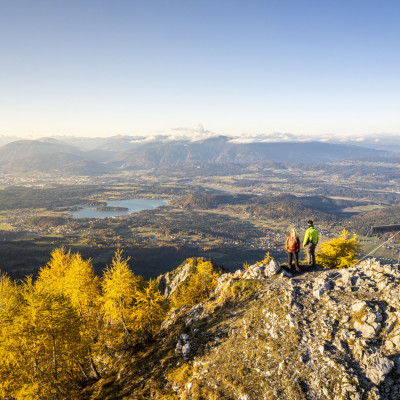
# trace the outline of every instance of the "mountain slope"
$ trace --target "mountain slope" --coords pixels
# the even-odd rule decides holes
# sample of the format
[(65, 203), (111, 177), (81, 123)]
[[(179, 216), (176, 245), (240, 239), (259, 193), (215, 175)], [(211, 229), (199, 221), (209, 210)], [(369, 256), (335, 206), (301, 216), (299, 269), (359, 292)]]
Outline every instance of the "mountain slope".
[(75, 147), (53, 139), (41, 139), (37, 140), (22, 140), (9, 143), (0, 148), (0, 166), (16, 160), (20, 160), (29, 157), (35, 157), (39, 155), (58, 153), (64, 153), (77, 155), (81, 153), (80, 150)]
[[(399, 224), (400, 218), (400, 205), (395, 205), (393, 206), (366, 212), (356, 215), (351, 217), (350, 221), (350, 225), (353, 229), (358, 231), (365, 235), (371, 235), (370, 230), (372, 226)], [(391, 234), (386, 233), (386, 236)], [(398, 241), (398, 238), (395, 239)]]
[(397, 268), (370, 259), (348, 270), (319, 270), (307, 271), (295, 277), (287, 277), (274, 262), (268, 265), (254, 265), (245, 272), (228, 273), (221, 276), (217, 288), (207, 300), (190, 308), (183, 307), (173, 313), (164, 323), (154, 342), (143, 348), (137, 348), (121, 357), (118, 369), (83, 392), (81, 398), (94, 399), (215, 399), (257, 400), (262, 399), (318, 400), (345, 399), (398, 399), (400, 394), (400, 303), (399, 292), (400, 274)]
[(52, 153), (33, 155), (19, 159), (14, 159), (2, 166), (4, 170), (10, 172), (28, 173), (33, 172), (60, 173), (79, 175), (97, 175), (106, 173), (108, 169), (103, 165), (95, 161), (87, 160), (77, 155), (65, 153), (58, 152)]
[(375, 156), (385, 153), (374, 150), (356, 146), (332, 144), (319, 142), (264, 143), (234, 143), (227, 137), (221, 136), (198, 142), (193, 142), (186, 140), (144, 142), (115, 156), (112, 161), (126, 169), (149, 168), (158, 168), (168, 166), (191, 164), (222, 163), (239, 163), (248, 164), (267, 161), (288, 161), (306, 163), (324, 162), (352, 158)]
[[(0, 167), (10, 164), (14, 167), (17, 161), (23, 170), (29, 170), (31, 164), (39, 164), (32, 160), (37, 157), (58, 154), (70, 154), (88, 162), (92, 161), (104, 164), (107, 169), (116, 167), (122, 170), (137, 169), (156, 169), (161, 168), (212, 164), (216, 166), (225, 164), (234, 165), (240, 164), (245, 165), (268, 162), (290, 162), (310, 164), (348, 159), (358, 159), (364, 157), (385, 157), (389, 152), (375, 150), (356, 146), (317, 142), (279, 142), (239, 143), (226, 136), (215, 137), (200, 141), (182, 140), (172, 140), (164, 137), (146, 140), (136, 137), (123, 136), (99, 140), (97, 146), (95, 141), (82, 139), (81, 148), (76, 147), (80, 145), (79, 139), (70, 141), (74, 146), (56, 139), (46, 138), (35, 140), (22, 140), (9, 143), (0, 148)], [(85, 164), (82, 168), (82, 174), (95, 167), (93, 163), (90, 167)], [(75, 173), (79, 172), (79, 167), (77, 163), (73, 169)], [(38, 170), (48, 172), (37, 165)]]
[(107, 168), (96, 161), (91, 160), (91, 157), (77, 148), (54, 139), (46, 138), (37, 140), (23, 140), (9, 143), (0, 148), (0, 167), (7, 172), (17, 172), (21, 173), (34, 172), (78, 174), (90, 175), (105, 173)]

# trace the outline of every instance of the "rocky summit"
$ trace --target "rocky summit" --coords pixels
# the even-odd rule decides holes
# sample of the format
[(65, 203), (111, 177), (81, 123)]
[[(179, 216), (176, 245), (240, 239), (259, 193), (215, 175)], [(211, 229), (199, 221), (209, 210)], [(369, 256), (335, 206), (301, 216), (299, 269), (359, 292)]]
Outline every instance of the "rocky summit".
[(233, 273), (225, 273), (220, 276), (217, 287), (207, 300), (192, 307), (182, 307), (174, 311), (163, 324), (154, 342), (144, 349), (136, 349), (122, 357), (120, 370), (96, 383), (88, 393), (89, 398), (162, 399), (235, 399), (239, 400), (284, 399), (336, 400), (349, 399), (367, 400), (378, 399), (400, 399), (400, 299), (399, 294), (400, 272), (398, 265), (382, 265), (378, 260), (368, 259), (349, 269), (306, 269), (294, 275), (284, 270), (274, 260), (267, 264), (259, 263)]

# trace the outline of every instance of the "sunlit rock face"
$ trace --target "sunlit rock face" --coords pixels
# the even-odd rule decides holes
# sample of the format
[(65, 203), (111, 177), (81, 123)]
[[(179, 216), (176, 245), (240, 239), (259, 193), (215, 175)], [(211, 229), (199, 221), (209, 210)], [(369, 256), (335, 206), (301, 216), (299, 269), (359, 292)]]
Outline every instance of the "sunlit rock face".
[[(246, 266), (245, 270), (222, 273), (215, 288), (207, 299), (193, 306), (184, 305), (172, 311), (164, 321), (159, 332), (147, 351), (148, 356), (140, 358), (140, 364), (133, 363), (129, 357), (127, 363), (121, 363), (120, 380), (117, 386), (134, 398), (145, 398), (153, 393), (155, 398), (198, 399), (222, 398), (255, 400), (264, 399), (316, 400), (371, 399), (394, 400), (400, 399), (400, 271), (398, 265), (383, 265), (374, 259), (364, 261), (349, 269), (308, 269), (303, 266), (303, 270), (292, 275), (274, 261)], [(191, 265), (186, 263), (159, 281), (167, 298), (190, 274)], [(100, 390), (106, 390), (110, 382), (106, 379), (98, 383)]]
[[(303, 272), (293, 277), (287, 273), (274, 261), (266, 265), (259, 263), (235, 272), (222, 275), (211, 299), (187, 312), (190, 328), (184, 342), (180, 337), (176, 344), (183, 360), (205, 364), (209, 367), (200, 374), (194, 374), (191, 379), (192, 385), (182, 387), (174, 386), (178, 396), (195, 395), (196, 383), (218, 387), (228, 385), (221, 376), (210, 365), (217, 365), (226, 358), (227, 368), (231, 368), (229, 360), (238, 356), (242, 368), (248, 368), (248, 378), (255, 382), (252, 389), (243, 382), (235, 382), (241, 393), (234, 397), (248, 399), (273, 398), (310, 399), (398, 399), (400, 395), (400, 303), (399, 294), (400, 272), (398, 266), (382, 265), (377, 260), (367, 260), (350, 269), (340, 270), (332, 269)], [(222, 299), (244, 280), (251, 282), (259, 282), (248, 307), (235, 306), (230, 312), (230, 323), (225, 324), (225, 331), (215, 339), (204, 323), (205, 317), (212, 325), (213, 315), (209, 312), (211, 303)], [(208, 355), (204, 355), (204, 347), (199, 345), (199, 338), (208, 338)], [(182, 352), (185, 343), (191, 343), (190, 351)], [(201, 322), (202, 328), (196, 331), (196, 324)], [(221, 390), (229, 393), (228, 387)], [(256, 363), (251, 357), (258, 358)]]

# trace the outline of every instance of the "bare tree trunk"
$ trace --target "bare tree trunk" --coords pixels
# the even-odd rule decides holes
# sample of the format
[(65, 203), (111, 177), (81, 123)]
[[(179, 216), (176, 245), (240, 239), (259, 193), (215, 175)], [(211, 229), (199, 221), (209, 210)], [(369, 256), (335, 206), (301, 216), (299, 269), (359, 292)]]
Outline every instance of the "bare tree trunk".
[[(33, 368), (34, 376), (36, 376), (38, 372), (38, 361), (36, 357), (35, 357), (33, 361)], [(33, 343), (33, 347), (35, 350), (36, 346), (36, 342)]]
[(82, 373), (85, 378), (85, 379), (89, 379), (89, 378), (83, 367), (82, 363), (79, 362), (78, 365)]
[(55, 337), (53, 333), (52, 335), (52, 348), (53, 358), (54, 378), (56, 382), (58, 378), (58, 365), (56, 355), (56, 348)]
[(91, 370), (96, 379), (99, 380), (101, 376), (100, 375), (97, 369), (92, 357), (90, 357), (90, 362)]

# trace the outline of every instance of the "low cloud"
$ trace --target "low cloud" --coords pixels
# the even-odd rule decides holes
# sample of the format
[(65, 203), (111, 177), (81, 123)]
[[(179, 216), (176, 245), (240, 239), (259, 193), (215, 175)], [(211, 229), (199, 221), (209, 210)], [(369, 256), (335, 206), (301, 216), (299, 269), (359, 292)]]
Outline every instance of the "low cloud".
[[(254, 143), (283, 142), (293, 142), (306, 141), (315, 140), (309, 136), (300, 136), (288, 133), (275, 132), (275, 133), (264, 134), (252, 135), (248, 135), (244, 134), (240, 136), (231, 138), (230, 142), (235, 143)], [(318, 138), (321, 140), (321, 137)]]
[(150, 136), (151, 140), (161, 140), (165, 141), (172, 140), (181, 140), (200, 141), (214, 137), (219, 136), (218, 134), (209, 130), (205, 129), (201, 122), (197, 127), (193, 128), (187, 127), (178, 127), (169, 129), (169, 130), (157, 132), (157, 135), (153, 136)]
[[(343, 134), (308, 134), (298, 135), (285, 132), (272, 132), (274, 133), (254, 134), (248, 134), (244, 133), (240, 135), (228, 136), (230, 143), (257, 143), (280, 142), (306, 142), (315, 141), (329, 143), (341, 143), (365, 145), (379, 142), (379, 138), (383, 139), (381, 135), (373, 135), (369, 134), (352, 136)], [(201, 141), (215, 137), (222, 136), (217, 133), (206, 129), (201, 123), (194, 127), (177, 127), (167, 130), (158, 132), (153, 135), (135, 138), (135, 142), (150, 142), (154, 141), (163, 142), (182, 140), (194, 142)]]

